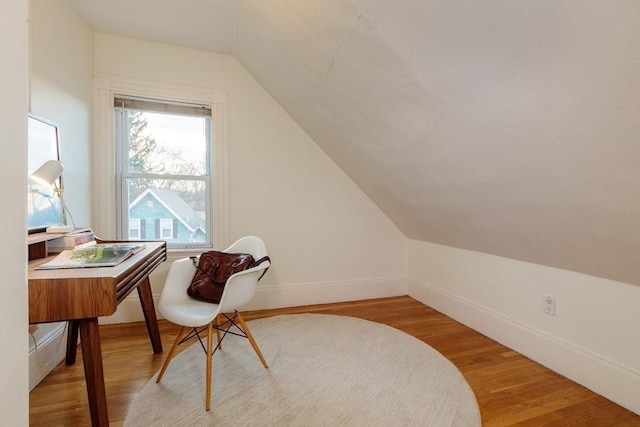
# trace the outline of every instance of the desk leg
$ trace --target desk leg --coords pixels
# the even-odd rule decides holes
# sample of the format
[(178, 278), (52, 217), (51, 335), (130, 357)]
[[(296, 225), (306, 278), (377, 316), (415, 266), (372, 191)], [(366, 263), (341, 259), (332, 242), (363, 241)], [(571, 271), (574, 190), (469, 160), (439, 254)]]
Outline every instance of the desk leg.
[(68, 321), (67, 342), (67, 347), (65, 365), (71, 365), (75, 364), (76, 359), (76, 355), (78, 340), (78, 330), (79, 326), (78, 321), (74, 320)]
[(92, 426), (109, 427), (108, 414), (105, 387), (98, 322), (97, 318), (77, 320), (79, 325), (81, 340), (81, 344), (85, 375), (89, 407), (91, 416)]
[(157, 321), (150, 282), (147, 275), (141, 282), (137, 288), (143, 311), (149, 336), (151, 341), (154, 353), (162, 353), (162, 344)]

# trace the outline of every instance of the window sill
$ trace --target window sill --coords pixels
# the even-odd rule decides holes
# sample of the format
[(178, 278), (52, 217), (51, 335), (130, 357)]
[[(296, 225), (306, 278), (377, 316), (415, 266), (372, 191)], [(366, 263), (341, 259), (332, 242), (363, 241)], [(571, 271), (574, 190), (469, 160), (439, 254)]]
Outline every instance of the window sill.
[(202, 248), (167, 248), (167, 261), (173, 261), (184, 258), (192, 256), (197, 256), (206, 251), (213, 250), (213, 248), (200, 247)]

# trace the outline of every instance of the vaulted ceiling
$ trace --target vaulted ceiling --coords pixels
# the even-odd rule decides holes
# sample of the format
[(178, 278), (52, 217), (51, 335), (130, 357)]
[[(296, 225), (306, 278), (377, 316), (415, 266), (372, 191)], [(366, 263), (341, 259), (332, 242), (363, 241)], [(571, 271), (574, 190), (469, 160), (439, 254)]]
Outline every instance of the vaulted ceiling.
[(327, 0), (71, 0), (76, 9), (96, 31), (234, 55), (295, 120), (409, 238), (504, 256), (640, 285), (640, 1), (592, 1), (534, 0), (525, 1)]

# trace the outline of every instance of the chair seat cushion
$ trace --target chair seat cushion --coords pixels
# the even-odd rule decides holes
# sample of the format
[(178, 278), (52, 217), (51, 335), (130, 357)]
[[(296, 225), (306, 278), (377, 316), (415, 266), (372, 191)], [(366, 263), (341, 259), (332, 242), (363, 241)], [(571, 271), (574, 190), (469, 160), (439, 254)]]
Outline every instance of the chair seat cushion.
[(217, 304), (202, 302), (190, 298), (185, 294), (183, 299), (179, 300), (161, 300), (158, 306), (158, 310), (162, 316), (173, 323), (190, 327), (195, 327), (207, 325), (216, 317), (219, 312), (219, 305)]

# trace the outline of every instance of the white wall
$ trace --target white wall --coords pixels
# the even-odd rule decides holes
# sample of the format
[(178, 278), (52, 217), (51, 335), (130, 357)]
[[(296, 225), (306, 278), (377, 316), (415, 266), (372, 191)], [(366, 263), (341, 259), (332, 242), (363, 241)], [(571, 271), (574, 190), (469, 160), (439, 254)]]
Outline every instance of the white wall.
[(90, 184), (89, 180), (91, 111), (93, 87), (93, 32), (88, 25), (75, 11), (67, 1), (31, 0), (31, 49), (30, 80), (31, 88), (30, 111), (57, 123), (59, 127), (60, 147), (60, 157), (65, 166), (63, 174), (65, 189), (65, 200), (78, 227), (88, 226), (90, 218)]
[[(229, 170), (229, 233), (232, 241), (243, 235), (255, 234), (264, 238), (274, 265), (263, 280), (258, 296), (250, 308), (285, 306), (406, 294), (406, 238), (371, 201), (318, 147), (264, 90), (236, 59), (230, 56), (102, 34), (95, 34), (95, 70), (97, 74), (154, 81), (162, 83), (223, 90), (228, 94)], [(158, 294), (162, 279), (162, 270), (153, 279), (154, 293)], [(135, 305), (136, 295), (131, 295), (129, 303)], [(126, 317), (116, 318), (111, 321), (123, 321)]]
[[(89, 165), (90, 161), (90, 125), (93, 83), (92, 75), (93, 65), (93, 32), (82, 18), (72, 9), (67, 1), (31, 0), (30, 16), (31, 20), (30, 33), (30, 112), (54, 121), (59, 127), (60, 157), (65, 166), (63, 174), (66, 204), (76, 224), (81, 227), (89, 225), (90, 209)], [(33, 388), (63, 359), (66, 348), (64, 323), (40, 324), (29, 343), (29, 389)]]
[(28, 102), (28, 3), (24, 1), (0, 1), (0, 115), (2, 122), (0, 129), (0, 198), (3, 204), (0, 210), (0, 222), (4, 225), (0, 230), (0, 269), (2, 275), (0, 285), (0, 426), (28, 426), (27, 349), (27, 275), (26, 268), (27, 258), (25, 238), (27, 232), (26, 221), (27, 120)]
[[(408, 252), (409, 287), (411, 296), (482, 333), (635, 412), (640, 413), (640, 287), (583, 274), (461, 249), (410, 240)], [(554, 317), (543, 313), (542, 300), (544, 293), (556, 296), (557, 313)]]

